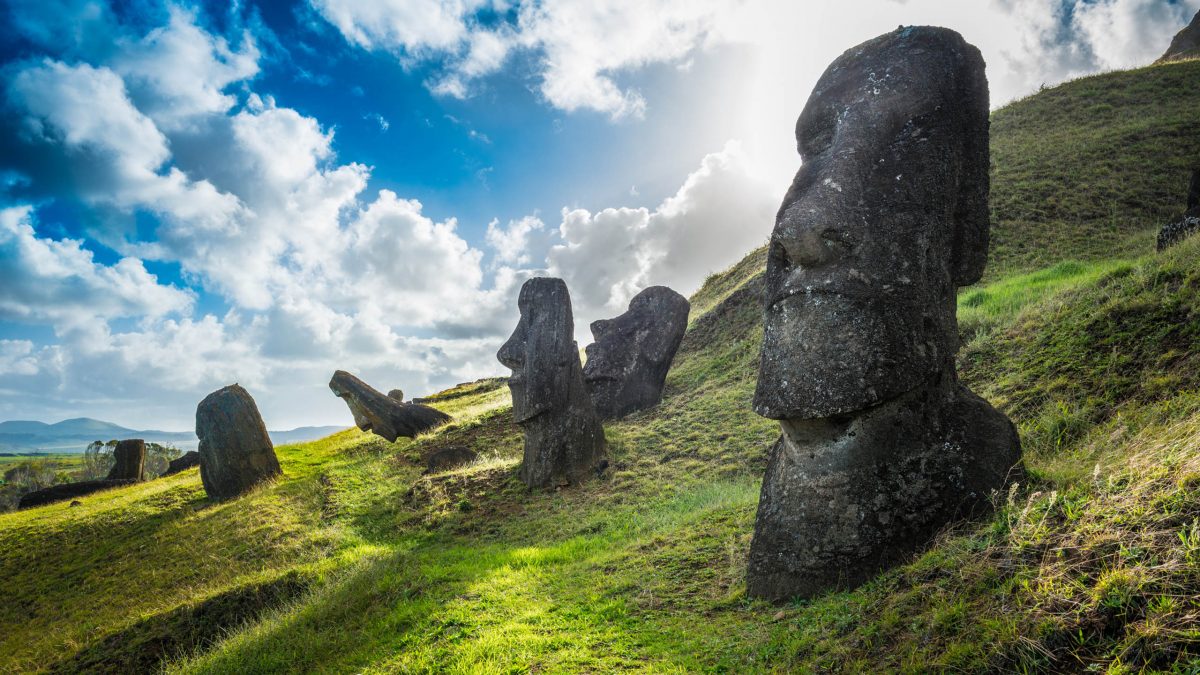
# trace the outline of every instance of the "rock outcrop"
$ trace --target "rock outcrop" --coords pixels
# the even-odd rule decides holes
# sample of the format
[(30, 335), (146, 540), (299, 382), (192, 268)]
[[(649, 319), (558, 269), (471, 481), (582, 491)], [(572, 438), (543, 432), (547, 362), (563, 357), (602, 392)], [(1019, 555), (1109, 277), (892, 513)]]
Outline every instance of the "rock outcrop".
[(144, 440), (140, 439), (119, 440), (113, 452), (114, 464), (107, 476), (107, 480), (130, 480), (139, 481), (144, 480), (144, 467), (146, 451)]
[(119, 480), (104, 480), (82, 481), (57, 485), (28, 493), (22, 496), (17, 504), (19, 509), (31, 508), (69, 499), (85, 496), (101, 491), (134, 484), (140, 481), (133, 479), (121, 479)]
[(991, 492), (1004, 487), (1021, 460), (1018, 436), (1012, 422), (958, 382), (953, 364), (958, 345), (955, 290), (981, 278), (988, 249), (988, 93), (981, 54), (952, 30), (930, 27), (904, 27), (846, 51), (822, 75), (795, 127), (803, 163), (779, 211), (769, 247), (765, 289), (764, 332), (754, 409), (781, 424), (782, 435), (772, 449), (762, 488), (748, 564), (748, 592), (752, 596), (777, 600), (856, 585), (921, 548), (948, 521), (989, 509)]
[(426, 474), (443, 472), (474, 462), (478, 457), (477, 453), (465, 446), (450, 446), (436, 451), (429, 456), (426, 461)]
[(1180, 216), (1174, 220), (1162, 226), (1157, 238), (1157, 250), (1161, 251), (1197, 233), (1200, 229), (1200, 168), (1192, 171), (1187, 198), (1187, 210)]
[(1166, 51), (1155, 63), (1159, 64), (1173, 61), (1200, 57), (1200, 11), (1192, 19), (1190, 23), (1177, 33)]
[(179, 457), (169, 462), (168, 467), (162, 475), (163, 477), (175, 474), (190, 468), (200, 466), (200, 455), (198, 451), (188, 451)]
[(387, 394), (388, 397), (400, 402), (404, 402), (404, 392), (400, 389), (391, 389)]
[(532, 278), (523, 284), (518, 301), (520, 320), (513, 334), (497, 353), (498, 360), (513, 371), (508, 383), (512, 395), (514, 420), (524, 430), (524, 454), (519, 477), (528, 487), (552, 487), (578, 482), (598, 470), (605, 456), (604, 432), (584, 382), (577, 346), (573, 338), (574, 325), (570, 298), (565, 282), (556, 278)]
[(213, 392), (199, 403), (196, 414), (196, 434), (199, 439), (200, 474), (203, 485), (210, 498), (224, 500), (239, 496), (260, 483), (273, 479), (282, 472), (265, 426), (253, 399), (245, 389), (235, 384)]
[(586, 348), (587, 361), (583, 371), (596, 412), (603, 419), (614, 419), (655, 406), (660, 402), (666, 377), (687, 327), (690, 305), (685, 297), (665, 286), (654, 286), (641, 291), (630, 302), (626, 312), (612, 319), (594, 321), (590, 326), (595, 342)]
[(411, 438), (451, 421), (451, 417), (431, 407), (416, 403), (405, 403), (392, 396), (383, 394), (348, 372), (339, 370), (334, 373), (329, 385), (334, 394), (346, 402), (359, 429), (371, 432), (391, 442), (402, 436)]

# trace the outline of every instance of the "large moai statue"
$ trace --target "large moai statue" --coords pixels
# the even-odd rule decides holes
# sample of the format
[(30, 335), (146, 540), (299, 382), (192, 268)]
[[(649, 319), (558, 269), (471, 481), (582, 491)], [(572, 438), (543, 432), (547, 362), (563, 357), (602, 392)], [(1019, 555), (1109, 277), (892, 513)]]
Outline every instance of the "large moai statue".
[(989, 496), (1020, 471), (1020, 440), (1011, 421), (958, 382), (953, 363), (958, 348), (955, 290), (982, 277), (988, 246), (988, 92), (981, 53), (951, 30), (932, 27), (904, 27), (846, 51), (823, 73), (797, 123), (796, 134), (803, 163), (780, 208), (768, 252), (763, 339), (754, 408), (760, 415), (781, 421), (782, 435), (770, 452), (748, 563), (748, 594), (775, 600), (853, 586), (922, 548), (949, 521), (989, 509)]
[(653, 286), (643, 290), (630, 301), (627, 311), (615, 318), (595, 321), (590, 326), (595, 342), (585, 348), (587, 359), (583, 372), (597, 414), (603, 419), (616, 419), (636, 411), (653, 407), (660, 402), (666, 377), (687, 327), (690, 304), (682, 295), (665, 286)]
[(128, 439), (118, 441), (113, 451), (114, 464), (105, 480), (130, 480), (139, 481), (144, 480), (144, 467), (146, 451), (145, 442), (141, 439)]
[(528, 487), (551, 487), (577, 482), (598, 469), (605, 454), (604, 431), (595, 411), (584, 382), (576, 343), (573, 338), (574, 327), (570, 297), (565, 282), (556, 278), (534, 278), (525, 282), (519, 295), (520, 320), (512, 335), (497, 353), (498, 360), (513, 371), (508, 382), (512, 396), (514, 421), (524, 430), (524, 455), (519, 476)]
[(261, 482), (272, 479), (282, 472), (265, 426), (253, 399), (244, 388), (234, 384), (213, 392), (199, 403), (196, 414), (196, 434), (199, 439), (200, 475), (206, 492), (212, 499), (225, 500), (242, 494)]
[(337, 370), (328, 385), (335, 395), (346, 402), (359, 429), (371, 432), (391, 442), (400, 437), (414, 438), (419, 434), (436, 428), (452, 420), (450, 416), (434, 408), (416, 403), (403, 402), (403, 393), (395, 388), (388, 396), (376, 390), (351, 373)]

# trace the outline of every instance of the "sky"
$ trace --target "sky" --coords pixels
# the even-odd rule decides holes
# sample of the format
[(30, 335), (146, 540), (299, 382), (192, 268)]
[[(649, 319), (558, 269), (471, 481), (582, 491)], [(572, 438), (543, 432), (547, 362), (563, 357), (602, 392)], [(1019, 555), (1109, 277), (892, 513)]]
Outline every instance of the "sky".
[(200, 398), (236, 381), (252, 392), (269, 428), (353, 423), (346, 406), (326, 387), (334, 369), (350, 370), (383, 392), (396, 387), (417, 396), (480, 377), (507, 374), (494, 355), (517, 321), (516, 293), (532, 276), (561, 276), (570, 287), (579, 346), (590, 343), (589, 322), (618, 314), (641, 288), (662, 283), (686, 294), (769, 238), (775, 210), (799, 163), (792, 127), (825, 66), (850, 47), (902, 25), (929, 24), (953, 27), (985, 54), (993, 108), (1069, 78), (1153, 62), (1200, 7), (1200, 0), (545, 0), (310, 0), (197, 4), (143, 0), (8, 0), (0, 4), (0, 420), (93, 417), (140, 429), (190, 430)]

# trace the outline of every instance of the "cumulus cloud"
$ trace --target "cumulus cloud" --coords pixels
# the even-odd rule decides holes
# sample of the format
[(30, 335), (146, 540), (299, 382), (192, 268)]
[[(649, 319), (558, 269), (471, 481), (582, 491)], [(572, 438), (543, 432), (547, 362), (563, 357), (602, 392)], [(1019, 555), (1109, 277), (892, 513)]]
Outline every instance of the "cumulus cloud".
[(550, 275), (563, 277), (568, 283), (579, 312), (587, 317), (622, 310), (632, 296), (645, 287), (664, 283), (687, 295), (696, 289), (707, 275), (738, 261), (745, 253), (765, 243), (770, 233), (780, 195), (753, 177), (739, 144), (730, 141), (721, 151), (707, 155), (674, 195), (663, 201), (656, 209), (636, 208), (607, 208), (594, 213), (581, 209), (563, 210), (559, 233), (561, 242), (554, 245), (546, 256)]
[(527, 216), (521, 219), (510, 221), (506, 227), (501, 227), (498, 220), (493, 220), (488, 223), (485, 237), (488, 244), (494, 251), (497, 262), (518, 265), (527, 264), (530, 260), (530, 237), (534, 232), (543, 230), (545, 224), (535, 216)]
[(730, 0), (668, 0), (656, 3), (627, 0), (599, 3), (582, 0), (554, 0), (519, 5), (515, 21), (495, 26), (482, 24), (475, 15), (482, 9), (507, 7), (503, 2), (445, 0), (414, 3), (383, 1), (312, 0), (314, 7), (352, 43), (364, 48), (391, 50), (405, 62), (431, 58), (445, 63), (439, 76), (431, 79), (430, 87), (435, 93), (461, 98), (470, 95), (472, 82), (499, 70), (514, 50), (533, 52), (539, 63), (540, 93), (553, 107), (568, 111), (584, 109), (598, 111), (616, 119), (642, 116), (647, 106), (641, 93), (616, 81), (621, 73), (656, 63), (684, 63), (695, 49), (715, 40), (720, 18), (740, 4)]
[(85, 250), (77, 239), (56, 241), (38, 237), (29, 221), (31, 209), (27, 206), (0, 209), (0, 319), (27, 322), (50, 322), (61, 328), (123, 317), (158, 317), (168, 314), (189, 312), (195, 295), (187, 290), (160, 284), (155, 276), (149, 273), (140, 260), (127, 257), (110, 266), (97, 264), (91, 251)]

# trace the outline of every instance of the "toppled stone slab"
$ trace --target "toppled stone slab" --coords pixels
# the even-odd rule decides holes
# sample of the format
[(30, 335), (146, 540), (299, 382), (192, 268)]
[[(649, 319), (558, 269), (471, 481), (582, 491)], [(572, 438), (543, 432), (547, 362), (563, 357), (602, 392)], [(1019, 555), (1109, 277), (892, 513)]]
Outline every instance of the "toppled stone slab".
[(167, 470), (161, 475), (164, 477), (178, 473), (190, 468), (200, 466), (200, 455), (198, 451), (188, 451), (180, 457), (170, 461)]
[(119, 440), (113, 452), (114, 464), (107, 476), (107, 480), (117, 480), (126, 479), (138, 481), (144, 480), (144, 467), (146, 451), (144, 440), (140, 439)]
[(437, 450), (426, 459), (426, 474), (444, 472), (474, 462), (478, 457), (477, 453), (465, 446), (450, 446)]
[(18, 504), (19, 509), (31, 508), (69, 499), (77, 498), (106, 490), (134, 484), (140, 481), (133, 479), (121, 479), (117, 480), (95, 480), (61, 484), (28, 493), (21, 497)]
[(527, 280), (521, 289), (518, 301), (520, 319), (512, 335), (497, 353), (498, 360), (513, 371), (508, 383), (512, 395), (514, 420), (524, 431), (524, 456), (519, 472), (521, 480), (529, 487), (553, 487), (575, 483), (596, 472), (605, 456), (604, 430), (597, 416), (584, 380), (576, 343), (573, 338), (574, 325), (570, 297), (565, 283), (561, 279), (540, 277)]
[(417, 403), (405, 403), (377, 391), (355, 376), (345, 371), (337, 370), (328, 385), (334, 394), (346, 402), (359, 429), (371, 432), (392, 442), (401, 436), (411, 438), (449, 422), (452, 418), (437, 409)]
[(210, 394), (198, 405), (196, 416), (196, 433), (199, 439), (200, 473), (203, 485), (209, 497), (219, 500), (231, 499), (244, 493), (260, 483), (271, 480), (282, 473), (265, 425), (253, 399), (245, 389), (235, 383)]
[(953, 362), (958, 345), (956, 288), (976, 282), (983, 274), (988, 248), (988, 91), (981, 54), (952, 30), (932, 27), (903, 27), (845, 52), (822, 74), (795, 128), (803, 162), (780, 208), (769, 247), (764, 296), (764, 331), (754, 409), (762, 416), (780, 421), (782, 435), (769, 454), (747, 567), (748, 595), (777, 601), (856, 585), (923, 548), (948, 521), (989, 510), (991, 493), (1019, 474), (1020, 444), (1013, 423), (958, 382)]
[(586, 348), (587, 361), (583, 371), (596, 412), (603, 419), (616, 419), (637, 411), (650, 408), (660, 403), (666, 377), (687, 327), (690, 304), (682, 295), (665, 286), (654, 286), (643, 290), (631, 300), (626, 312), (612, 319), (594, 321), (590, 326), (595, 342)]

